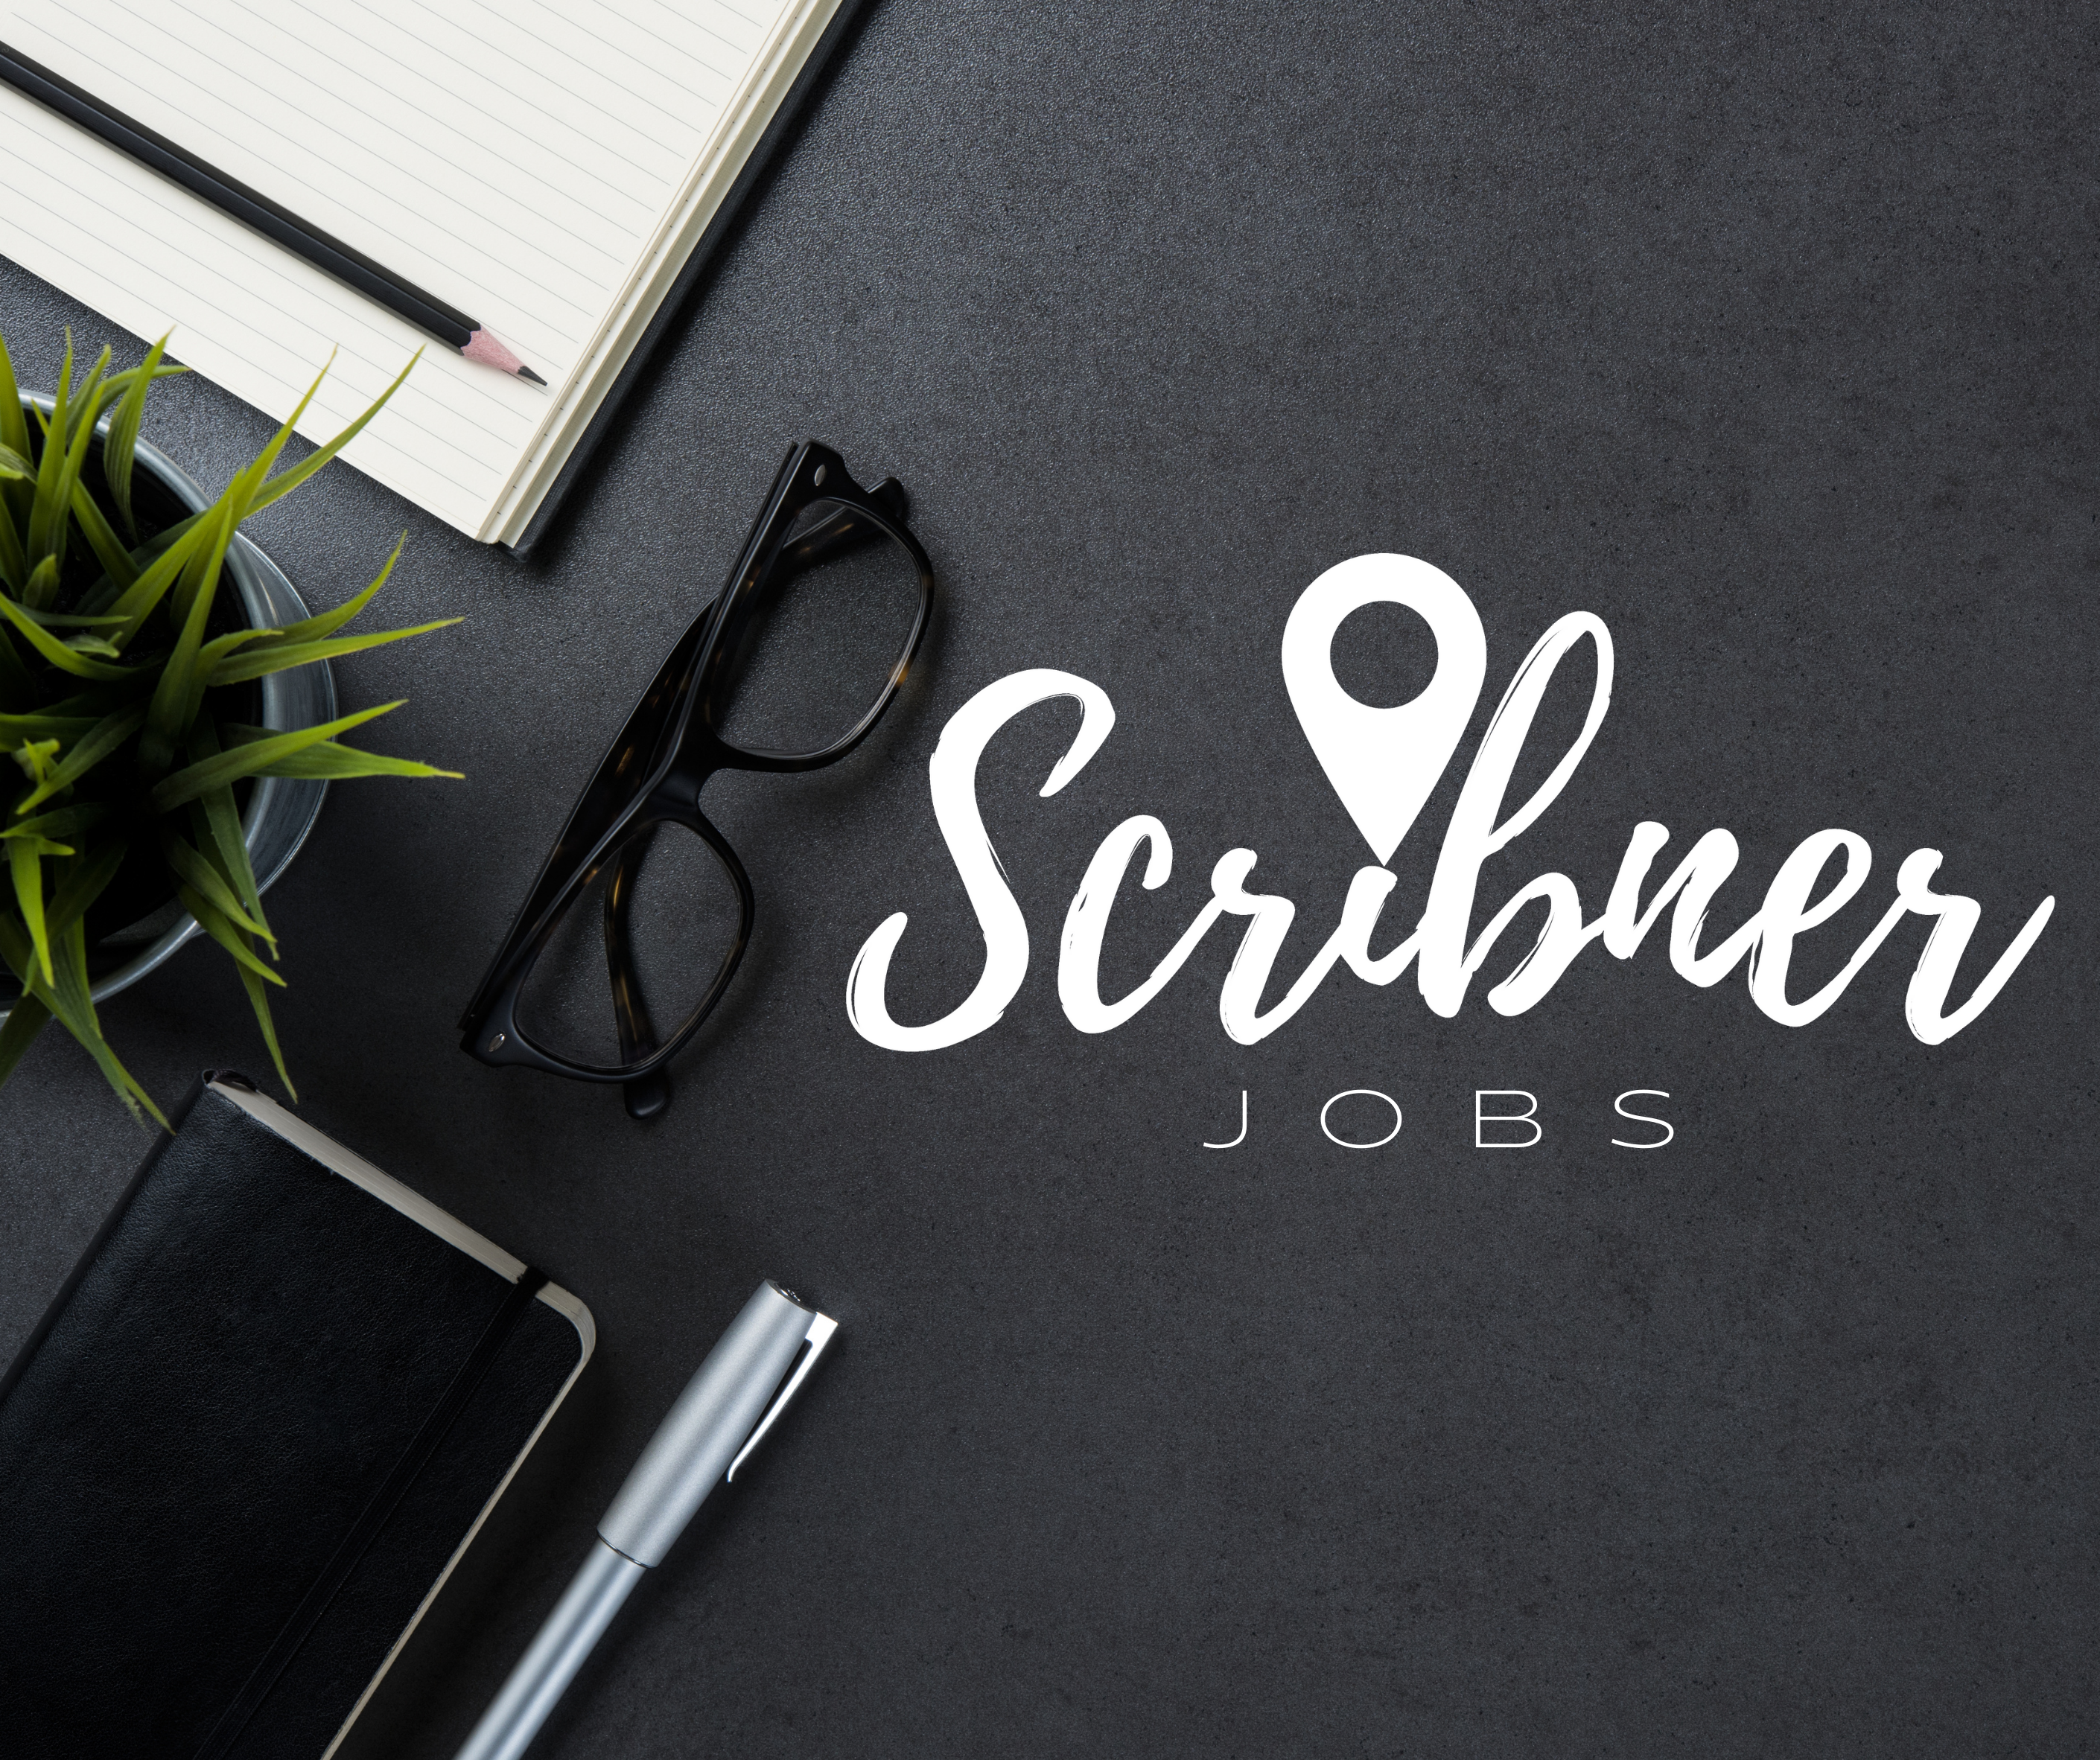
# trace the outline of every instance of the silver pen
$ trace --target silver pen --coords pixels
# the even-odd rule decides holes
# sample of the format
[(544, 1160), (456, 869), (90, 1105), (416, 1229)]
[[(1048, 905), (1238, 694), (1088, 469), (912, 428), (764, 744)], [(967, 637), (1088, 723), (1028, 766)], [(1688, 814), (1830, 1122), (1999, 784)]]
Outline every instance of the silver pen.
[(646, 1569), (658, 1565), (715, 1485), (732, 1479), (794, 1396), (837, 1330), (837, 1324), (770, 1280), (761, 1286), (689, 1382), (649, 1442), (602, 1520), (590, 1555), (455, 1760), (514, 1760), (523, 1753)]

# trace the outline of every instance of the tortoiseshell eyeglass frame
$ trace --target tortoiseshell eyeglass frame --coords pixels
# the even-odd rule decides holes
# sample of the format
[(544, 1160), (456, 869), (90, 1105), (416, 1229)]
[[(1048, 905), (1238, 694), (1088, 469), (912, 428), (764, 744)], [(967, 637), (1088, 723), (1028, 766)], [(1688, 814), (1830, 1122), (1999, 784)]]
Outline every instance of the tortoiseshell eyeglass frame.
[[(871, 491), (860, 487), (836, 452), (813, 440), (795, 448), (782, 466), (721, 593), (704, 607), (673, 650), (579, 800), (460, 1022), (462, 1049), (489, 1065), (520, 1065), (581, 1081), (623, 1086), (628, 1112), (640, 1119), (660, 1114), (670, 1101), (667, 1065), (715, 1008), (733, 979), (748, 944), (755, 914), (752, 885), (734, 849), (699, 807), (701, 789), (722, 770), (792, 774), (826, 767), (847, 756), (872, 730), (899, 691), (930, 621), (936, 580), (926, 553), (905, 523), (906, 495), (894, 478)], [(810, 752), (756, 749), (729, 743), (715, 730), (755, 615), (785, 584), (812, 562), (861, 545), (887, 540), (902, 547), (918, 574), (918, 608), (880, 694), (858, 721), (832, 743)], [(739, 897), (739, 928), (695, 1010), (666, 1034), (651, 1022), (637, 974), (628, 915), (633, 884), (658, 828), (681, 825), (699, 836), (720, 862)], [(535, 966), (566, 915), (610, 869), (602, 906), (604, 947), (621, 1061), (611, 1065), (581, 1063), (537, 1044), (518, 1025), (519, 999)], [(796, 524), (812, 506), (832, 509), (800, 532)]]

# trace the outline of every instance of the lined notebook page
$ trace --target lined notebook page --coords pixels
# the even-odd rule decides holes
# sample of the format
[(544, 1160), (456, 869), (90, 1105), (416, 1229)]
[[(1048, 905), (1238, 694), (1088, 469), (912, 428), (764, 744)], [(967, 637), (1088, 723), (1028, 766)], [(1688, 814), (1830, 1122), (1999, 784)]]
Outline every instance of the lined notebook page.
[(432, 5), (390, 0), (20, 0), (7, 7), (6, 41), (73, 82), (475, 318), (551, 382), (545, 391), (476, 364), (7, 87), (0, 85), (0, 250), (144, 337), (173, 329), (170, 354), (281, 420), (333, 349), (337, 362), (301, 430), (315, 439), (338, 432), (426, 343), (425, 356), (392, 404), (343, 455), (359, 467), (471, 535), (482, 536), (521, 461), (558, 429), (638, 280), (646, 279), (724, 137), (748, 125), (753, 87), (774, 82), (781, 35), (806, 11), (788, 0), (510, 0)]

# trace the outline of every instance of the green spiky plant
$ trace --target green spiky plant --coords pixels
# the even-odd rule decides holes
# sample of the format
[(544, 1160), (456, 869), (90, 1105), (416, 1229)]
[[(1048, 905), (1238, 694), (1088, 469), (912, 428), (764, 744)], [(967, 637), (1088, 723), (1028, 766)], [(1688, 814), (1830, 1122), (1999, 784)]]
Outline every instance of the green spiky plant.
[[(324, 465), (383, 408), (409, 368), (340, 434), (296, 463), (271, 474), (321, 378), (262, 452), (204, 512), (142, 533), (132, 495), (135, 448), (149, 387), (181, 368), (163, 363), (164, 337), (135, 368), (112, 373), (108, 348), (77, 384), (69, 333), (51, 414), (24, 404), (0, 338), (0, 957), (21, 990), (0, 1027), (0, 1084), (53, 1017), (85, 1048), (133, 1115), (165, 1118), (107, 1044), (90, 995), (89, 951), (93, 938), (175, 898), (232, 958), (280, 1079), (292, 1090), (266, 998), (278, 954), (243, 840), (236, 789), (251, 779), (457, 775), (429, 765), (351, 749), (334, 737), (400, 706), (393, 702), (301, 731), (276, 734), (242, 722), (262, 675), (425, 633), (458, 619), (351, 637), (334, 635), (377, 595), (401, 552), (399, 543), (372, 583), (338, 609), (278, 628), (240, 627), (238, 596), (218, 593), (229, 545), (242, 521), (290, 493)], [(112, 417), (98, 449), (95, 429), (105, 412)]]

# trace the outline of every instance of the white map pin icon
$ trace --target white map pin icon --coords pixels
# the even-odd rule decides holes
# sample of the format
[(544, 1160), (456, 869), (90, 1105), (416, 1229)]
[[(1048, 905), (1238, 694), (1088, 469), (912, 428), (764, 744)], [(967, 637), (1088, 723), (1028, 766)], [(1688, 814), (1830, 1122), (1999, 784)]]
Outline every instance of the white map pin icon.
[[(1355, 557), (1326, 571), (1306, 589), (1292, 611), (1282, 639), (1281, 657), (1286, 687), (1303, 730), (1332, 787), (1381, 864), (1388, 862), (1432, 793), (1469, 721), (1485, 679), (1485, 638), (1478, 615), (1462, 587), (1434, 566), (1410, 557), (1382, 553)], [(1438, 645), (1436, 671), (1427, 688), (1407, 704), (1384, 708), (1365, 704), (1345, 692), (1334, 677), (1331, 647), (1338, 627), (1354, 610), (1380, 602), (1402, 605), (1420, 615)]]

